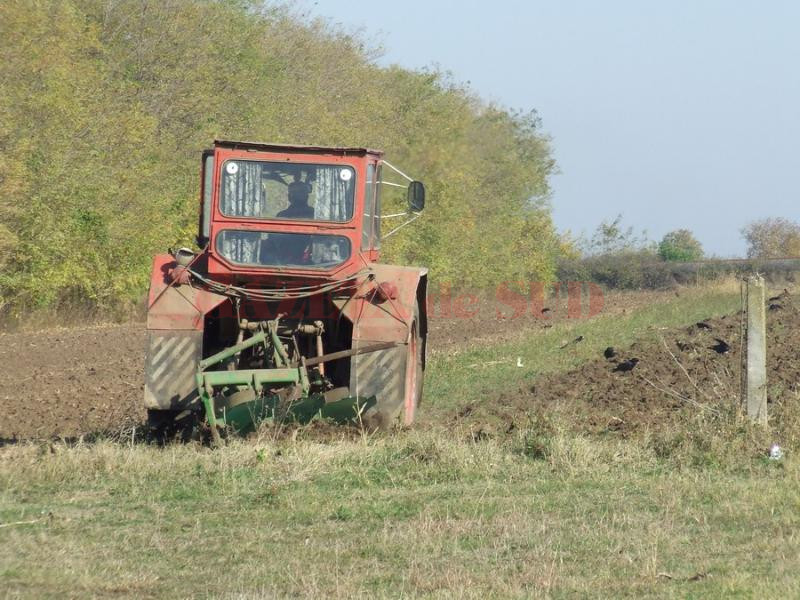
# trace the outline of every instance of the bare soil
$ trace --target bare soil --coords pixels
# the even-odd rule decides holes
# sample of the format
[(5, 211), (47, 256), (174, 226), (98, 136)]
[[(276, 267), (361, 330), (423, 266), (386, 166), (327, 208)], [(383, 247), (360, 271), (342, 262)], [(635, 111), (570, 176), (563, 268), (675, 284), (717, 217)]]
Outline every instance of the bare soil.
[[(742, 365), (742, 313), (702, 321), (688, 327), (659, 332), (655, 339), (635, 343), (629, 347), (613, 349), (613, 356), (607, 359), (604, 354), (572, 371), (541, 377), (533, 385), (508, 391), (470, 403), (452, 416), (452, 422), (466, 425), (478, 436), (510, 434), (556, 412), (566, 416), (561, 422), (571, 423), (576, 430), (589, 433), (612, 433), (624, 436), (645, 431), (655, 431), (682, 416), (704, 412), (718, 414), (738, 408), (740, 401)], [(785, 402), (800, 399), (800, 355), (796, 352), (800, 344), (800, 300), (785, 293), (768, 303), (768, 401), (771, 415)]]
[(0, 373), (0, 396), (4, 418), (0, 424), (0, 441), (27, 438), (73, 437), (96, 432), (120, 430), (143, 422), (146, 417), (142, 406), (145, 339), (144, 324), (133, 324), (51, 329), (32, 333), (13, 333), (0, 335), (0, 361), (5, 367)]
[[(740, 318), (734, 315), (708, 322), (712, 329), (695, 328), (664, 333), (665, 344), (645, 343), (619, 350), (613, 361), (600, 357), (574, 372), (541, 378), (534, 387), (502, 392), (495, 398), (486, 398), (465, 407), (451, 419), (477, 429), (514, 430), (529, 415), (545, 406), (555, 406), (570, 413), (577, 427), (589, 431), (616, 430), (624, 433), (658, 421), (691, 402), (709, 403), (721, 397), (737, 400), (740, 353)], [(0, 359), (5, 368), (0, 373), (0, 396), (4, 418), (0, 422), (0, 443), (21, 439), (72, 438), (100, 433), (116, 434), (142, 424), (146, 415), (142, 407), (145, 331), (143, 322), (0, 334)], [(435, 353), (466, 344), (499, 340), (533, 328), (549, 327), (553, 322), (567, 317), (566, 298), (548, 300), (545, 314), (528, 309), (514, 319), (510, 306), (483, 299), (472, 305), (474, 316), (446, 314), (437, 306), (430, 321), (430, 350)], [(769, 356), (771, 389), (797, 390), (800, 359), (792, 352), (800, 343), (800, 311), (789, 297), (781, 300), (781, 308), (770, 311)], [(603, 314), (623, 314), (675, 292), (646, 292), (608, 295), (605, 299)], [(614, 372), (620, 362), (635, 357), (641, 361), (629, 372)], [(709, 348), (723, 338), (732, 348), (721, 355)]]

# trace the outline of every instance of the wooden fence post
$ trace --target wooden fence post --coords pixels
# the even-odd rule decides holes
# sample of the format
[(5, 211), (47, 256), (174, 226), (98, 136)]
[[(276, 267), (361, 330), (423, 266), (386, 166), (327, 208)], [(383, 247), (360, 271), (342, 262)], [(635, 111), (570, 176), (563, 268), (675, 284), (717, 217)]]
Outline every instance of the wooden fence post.
[(748, 277), (746, 281), (745, 308), (746, 314), (746, 355), (745, 372), (744, 407), (749, 418), (753, 421), (763, 425), (767, 425), (767, 383), (766, 360), (766, 329), (765, 284), (764, 279), (757, 274)]

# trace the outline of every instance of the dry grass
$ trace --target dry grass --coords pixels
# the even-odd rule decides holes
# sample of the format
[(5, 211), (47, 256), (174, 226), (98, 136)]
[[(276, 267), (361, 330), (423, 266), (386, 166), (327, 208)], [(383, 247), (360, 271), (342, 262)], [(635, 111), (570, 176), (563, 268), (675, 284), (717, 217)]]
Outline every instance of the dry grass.
[(237, 442), (219, 451), (181, 446), (163, 448), (107, 442), (90, 445), (25, 445), (5, 448), (0, 457), (0, 520), (0, 575), (11, 597), (88, 596), (180, 597), (202, 595), (236, 598), (277, 597), (557, 597), (577, 595), (599, 597), (727, 597), (731, 594), (794, 597), (800, 591), (796, 569), (800, 546), (800, 472), (792, 455), (778, 462), (754, 457), (747, 449), (752, 439), (746, 431), (704, 431), (712, 440), (702, 448), (706, 461), (692, 461), (694, 446), (676, 446), (666, 455), (658, 442), (590, 439), (555, 428), (546, 452), (536, 458), (526, 455), (524, 440), (471, 442), (466, 431), (420, 431), (319, 444), (308, 442)]
[[(287, 597), (565, 598), (570, 597), (703, 598), (800, 597), (800, 463), (796, 461), (797, 434), (784, 440), (786, 458), (771, 462), (763, 454), (773, 432), (750, 427), (728, 412), (691, 411), (683, 422), (630, 439), (577, 434), (556, 414), (506, 438), (473, 440), (469, 431), (435, 426), (390, 435), (353, 436), (319, 442), (300, 434), (297, 439), (236, 441), (219, 451), (193, 445), (159, 448), (131, 442), (129, 436), (91, 444), (25, 444), (0, 448), (0, 579), (5, 597), (216, 597), (236, 599)], [(609, 334), (621, 341), (658, 332), (654, 328), (726, 312), (738, 296), (737, 290), (716, 290), (612, 320), (563, 325), (563, 332), (587, 334), (587, 341)], [(460, 399), (449, 392), (472, 393), (505, 377), (509, 386), (531, 375), (521, 368), (500, 366), (499, 374), (475, 373), (469, 389), (451, 369), (448, 357), (438, 357), (432, 366), (432, 401), (425, 407), (432, 421)], [(533, 369), (566, 368), (583, 357), (578, 353), (553, 365), (540, 339), (518, 339), (508, 344), (464, 350), (488, 361), (522, 352)], [(798, 403), (790, 402), (780, 410), (784, 433), (800, 422)]]

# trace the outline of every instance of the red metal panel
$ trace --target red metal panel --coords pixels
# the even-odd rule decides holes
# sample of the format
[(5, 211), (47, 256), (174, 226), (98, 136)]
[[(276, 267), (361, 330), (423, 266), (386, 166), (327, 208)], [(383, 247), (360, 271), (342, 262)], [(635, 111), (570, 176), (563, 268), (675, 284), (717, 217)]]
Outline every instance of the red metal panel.
[[(208, 254), (210, 258), (208, 272), (217, 279), (225, 279), (235, 274), (242, 274), (247, 280), (274, 279), (276, 273), (287, 276), (318, 277), (322, 276), (328, 279), (335, 279), (345, 274), (352, 273), (366, 266), (369, 259), (359, 251), (365, 194), (363, 183), (366, 178), (366, 164), (370, 156), (373, 160), (380, 155), (375, 151), (357, 149), (361, 155), (355, 156), (343, 153), (355, 149), (345, 149), (286, 146), (225, 142), (231, 146), (216, 145), (214, 163), (211, 232)], [(312, 222), (299, 220), (226, 217), (219, 209), (220, 180), (222, 164), (228, 160), (255, 160), (317, 164), (340, 164), (352, 167), (356, 172), (355, 202), (352, 220), (343, 223), (327, 222)], [(231, 264), (215, 251), (216, 237), (220, 230), (227, 228), (270, 232), (333, 234), (348, 237), (352, 250), (350, 258), (342, 264), (327, 271), (316, 269), (251, 267)], [(319, 152), (326, 150), (337, 153), (324, 155)], [(296, 149), (297, 152), (287, 153), (286, 149)]]
[(204, 325), (204, 316), (227, 299), (226, 297), (186, 285), (177, 285), (169, 278), (169, 272), (178, 265), (170, 254), (155, 255), (151, 278), (151, 283), (149, 291), (147, 329), (178, 330), (202, 330)]
[[(428, 271), (423, 268), (377, 264), (373, 264), (369, 267), (374, 275), (374, 282), (361, 289), (358, 295), (344, 307), (344, 315), (353, 322), (353, 339), (358, 340), (385, 341), (398, 341), (406, 343), (410, 325), (414, 316), (414, 308), (417, 301), (417, 288), (421, 279)], [(382, 283), (389, 283), (395, 286), (397, 293), (396, 298), (386, 298), (377, 292), (376, 287)]]
[(380, 156), (384, 153), (380, 150), (356, 147), (331, 147), (266, 143), (249, 141), (241, 141), (215, 140), (214, 145), (221, 148), (246, 149), (258, 150), (274, 152), (282, 152), (324, 154), (353, 154), (357, 155), (370, 154)]

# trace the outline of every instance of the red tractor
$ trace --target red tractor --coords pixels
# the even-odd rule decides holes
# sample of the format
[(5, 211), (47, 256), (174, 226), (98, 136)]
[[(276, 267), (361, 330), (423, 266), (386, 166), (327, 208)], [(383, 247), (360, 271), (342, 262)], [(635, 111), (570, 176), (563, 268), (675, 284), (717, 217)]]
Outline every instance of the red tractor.
[[(427, 269), (380, 264), (381, 192), (385, 185), (407, 188), (408, 210), (388, 217), (406, 219), (389, 234), (418, 217), (425, 203), (425, 188), (382, 159), (382, 152), (363, 148), (333, 148), (218, 141), (203, 154), (198, 253), (184, 249), (155, 257), (148, 300), (145, 404), (153, 431), (178, 431), (181, 424), (202, 422), (208, 425), (213, 440), (219, 442), (221, 430), (251, 431), (260, 421), (307, 421), (316, 417), (355, 421), (370, 428), (413, 423), (421, 395), (425, 365)], [(402, 185), (382, 180), (389, 168), (409, 182)]]

